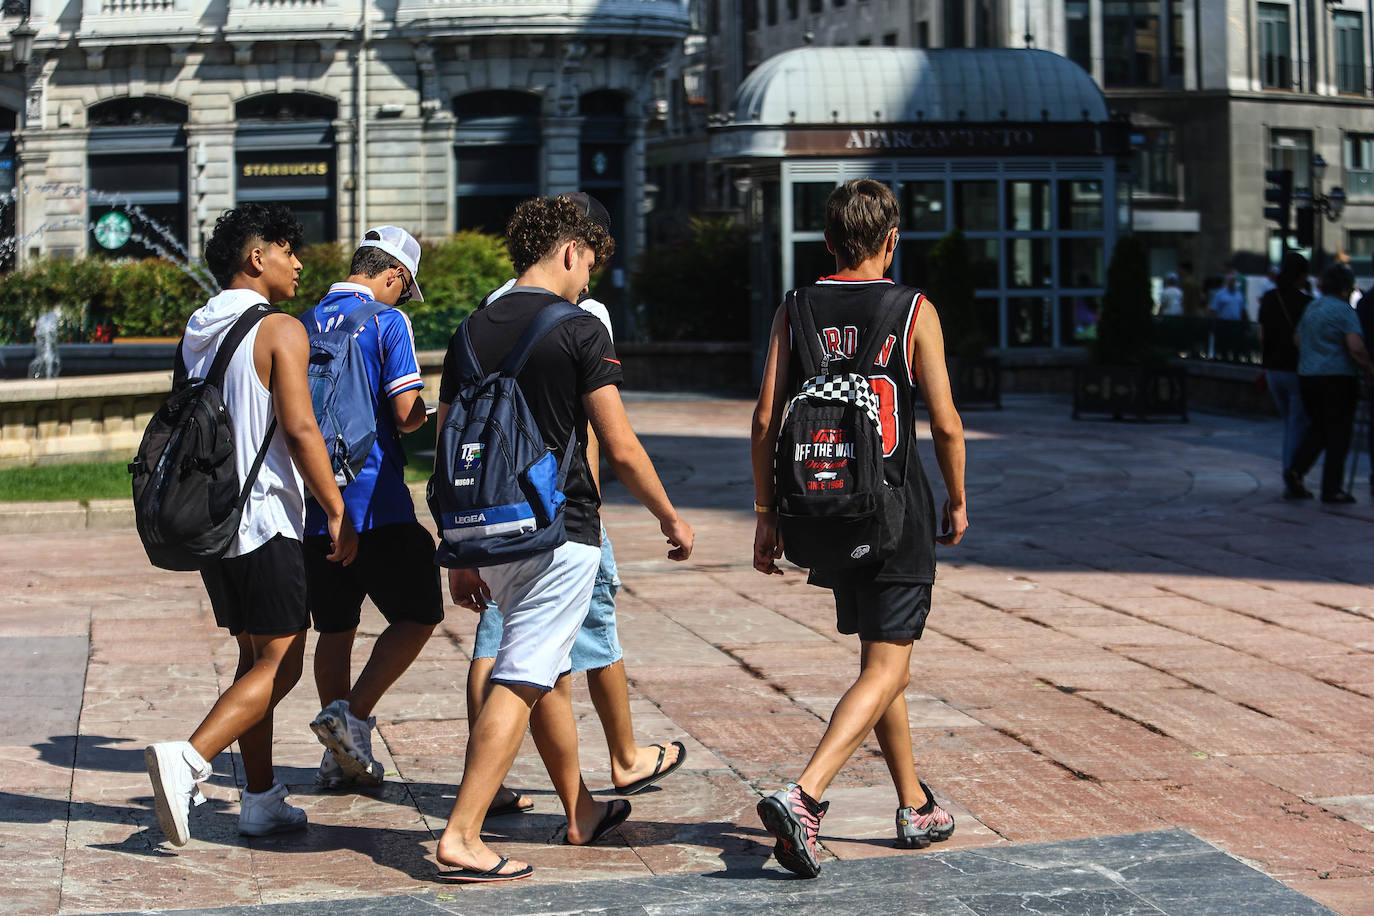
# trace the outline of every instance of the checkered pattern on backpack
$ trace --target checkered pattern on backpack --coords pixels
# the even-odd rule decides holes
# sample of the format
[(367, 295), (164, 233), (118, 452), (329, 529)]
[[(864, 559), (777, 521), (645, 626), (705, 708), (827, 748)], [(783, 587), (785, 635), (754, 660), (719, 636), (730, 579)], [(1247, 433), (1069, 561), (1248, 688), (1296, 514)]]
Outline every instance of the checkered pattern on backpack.
[(819, 375), (807, 380), (796, 398), (815, 397), (828, 400), (851, 401), (866, 413), (876, 427), (881, 428), (878, 397), (865, 377), (850, 373), (840, 375)]

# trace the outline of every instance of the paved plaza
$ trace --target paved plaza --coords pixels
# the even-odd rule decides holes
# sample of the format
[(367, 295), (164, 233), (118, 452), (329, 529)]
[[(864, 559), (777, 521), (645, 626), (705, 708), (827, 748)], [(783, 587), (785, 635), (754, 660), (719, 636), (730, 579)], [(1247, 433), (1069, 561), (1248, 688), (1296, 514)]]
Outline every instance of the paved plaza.
[[(1374, 913), (1374, 511), (1363, 471), (1352, 507), (1281, 501), (1277, 422), (1195, 414), (1190, 424), (1071, 421), (1065, 398), (1010, 396), (1003, 411), (967, 412), (970, 528), (963, 546), (941, 549), (935, 608), (913, 656), (909, 703), (919, 771), (958, 822), (950, 841), (915, 853), (892, 849), (894, 794), (876, 744), (864, 745), (828, 791), (821, 878), (800, 882), (778, 868), (753, 810), (759, 795), (798, 775), (857, 666), (857, 641), (836, 635), (828, 593), (807, 586), (800, 570), (767, 579), (750, 568), (753, 522), (747, 436), (751, 403), (707, 398), (630, 396), (629, 411), (682, 514), (697, 528), (697, 552), (687, 564), (668, 563), (656, 522), (612, 483), (605, 512), (624, 582), (618, 606), (640, 742), (683, 740), (689, 754), (683, 769), (634, 799), (630, 820), (593, 849), (560, 846), (561, 809), (528, 739), (509, 781), (537, 799), (533, 813), (488, 820), (491, 846), (535, 865), (534, 877), (515, 886), (450, 888), (435, 884), (432, 855), (461, 775), (466, 730), (463, 687), (476, 617), (453, 606), (422, 657), (377, 708), (378, 750), (388, 781), (373, 794), (324, 794), (311, 784), (321, 749), (306, 726), (318, 708), (309, 674), (277, 711), (277, 769), (311, 819), (308, 831), (249, 841), (237, 835), (238, 755), (220, 755), (185, 848), (166, 845), (152, 811), (141, 749), (150, 741), (185, 738), (234, 672), (235, 650), (214, 625), (198, 577), (150, 568), (122, 506), (0, 507), (0, 696), (0, 913), (60, 913), (229, 908), (266, 903), (275, 912), (651, 913), (742, 912), (1051, 913)], [(588, 785), (605, 798), (611, 783), (605, 743), (582, 682), (574, 693)], [(360, 664), (383, 621), (369, 608), (356, 654)]]

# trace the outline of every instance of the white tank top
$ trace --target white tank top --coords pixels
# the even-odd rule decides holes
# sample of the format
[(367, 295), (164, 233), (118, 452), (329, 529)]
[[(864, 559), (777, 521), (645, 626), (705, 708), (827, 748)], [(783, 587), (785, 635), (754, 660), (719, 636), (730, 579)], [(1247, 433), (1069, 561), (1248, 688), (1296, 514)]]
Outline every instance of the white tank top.
[[(257, 549), (279, 534), (301, 541), (304, 522), (304, 484), (290, 457), (285, 437), (277, 428), (243, 511), (237, 536), (226, 552), (225, 557), (237, 557)], [(235, 463), (240, 481), (247, 478), (274, 414), (271, 393), (262, 383), (255, 368), (253, 357), (255, 342), (262, 325), (260, 320), (247, 334), (229, 362), (223, 384), (222, 395), (234, 424)], [(219, 334), (213, 350), (187, 357), (190, 377), (203, 377), (208, 370), (231, 321)], [(257, 302), (245, 303), (240, 313)]]

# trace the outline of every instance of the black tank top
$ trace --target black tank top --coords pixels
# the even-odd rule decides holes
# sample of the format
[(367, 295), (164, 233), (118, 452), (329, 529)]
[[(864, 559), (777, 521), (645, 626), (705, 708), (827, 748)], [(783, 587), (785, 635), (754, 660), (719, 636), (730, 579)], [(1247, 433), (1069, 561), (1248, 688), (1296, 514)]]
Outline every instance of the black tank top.
[[(905, 521), (897, 552), (884, 562), (844, 576), (811, 572), (810, 583), (826, 588), (868, 581), (887, 584), (929, 584), (935, 580), (935, 514), (933, 498), (916, 446), (915, 415), (917, 384), (907, 357), (918, 311), (925, 298), (919, 290), (908, 288), (912, 301), (899, 326), (889, 329), (888, 338), (873, 365), (866, 370), (851, 369), (867, 376), (880, 401), (886, 476), (891, 484), (905, 484)], [(852, 357), (877, 319), (882, 294), (893, 287), (890, 280), (849, 280), (826, 278), (805, 289), (824, 348), (838, 356)], [(789, 398), (799, 392), (806, 381), (794, 342), (789, 363)]]

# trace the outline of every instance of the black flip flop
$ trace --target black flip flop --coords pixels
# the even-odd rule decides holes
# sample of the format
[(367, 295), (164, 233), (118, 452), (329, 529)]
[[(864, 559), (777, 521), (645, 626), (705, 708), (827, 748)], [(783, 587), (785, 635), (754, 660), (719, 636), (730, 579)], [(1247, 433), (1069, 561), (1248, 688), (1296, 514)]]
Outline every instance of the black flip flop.
[(589, 846), (594, 844), (607, 833), (622, 824), (628, 817), (631, 811), (631, 805), (628, 801), (612, 800), (607, 803), (607, 811), (595, 828), (590, 839), (585, 844), (572, 844), (565, 834), (563, 845), (578, 845)]
[(437, 877), (443, 880), (455, 883), (488, 883), (515, 880), (528, 877), (533, 874), (533, 869), (530, 865), (511, 873), (501, 874), (500, 870), (505, 867), (509, 859), (503, 856), (493, 868), (483, 871), (466, 868), (449, 868), (440, 864)]
[(623, 796), (628, 796), (637, 794), (673, 772), (682, 765), (686, 758), (685, 747), (681, 742), (674, 741), (670, 744), (678, 749), (678, 755), (675, 761), (665, 769), (661, 769), (666, 753), (667, 747), (663, 745), (652, 745), (659, 748), (660, 753), (654, 771), (648, 776), (623, 787), (616, 787), (616, 794)]
[(534, 801), (527, 799), (524, 805), (519, 804), (520, 794), (516, 792), (511, 801), (503, 805), (493, 808), (489, 808), (485, 816), (489, 818), (515, 814), (523, 814), (532, 810), (535, 805)]

